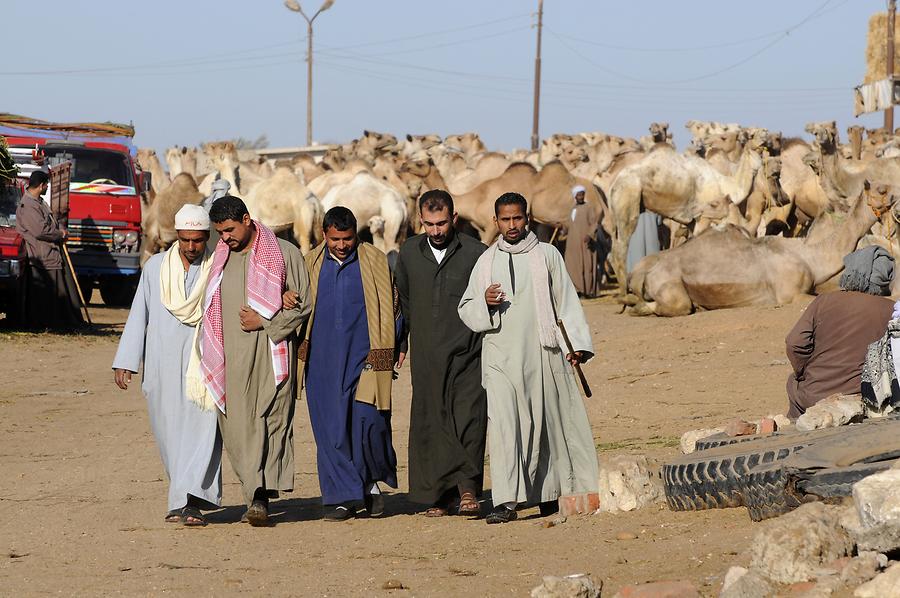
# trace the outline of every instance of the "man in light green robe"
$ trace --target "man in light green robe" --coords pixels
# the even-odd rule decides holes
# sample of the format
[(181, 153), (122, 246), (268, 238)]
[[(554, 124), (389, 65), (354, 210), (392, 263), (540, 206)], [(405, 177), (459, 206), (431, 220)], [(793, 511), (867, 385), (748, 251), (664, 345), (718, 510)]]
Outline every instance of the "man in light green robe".
[[(221, 320), (225, 362), (225, 392), (227, 407), (219, 415), (219, 424), (225, 448), (233, 468), (242, 485), (243, 496), (249, 508), (243, 519), (255, 526), (268, 524), (268, 500), (278, 496), (278, 491), (292, 491), (294, 470), (292, 425), (295, 407), (297, 363), (296, 352), (296, 332), (310, 314), (309, 276), (299, 249), (289, 242), (277, 238), (277, 244), (285, 264), (285, 289), (297, 292), (299, 308), (278, 311), (268, 320), (248, 305), (247, 278), (249, 261), (261, 224), (251, 221), (242, 200), (227, 195), (213, 203), (209, 216), (221, 237), (219, 243), (227, 245), (230, 252), (221, 277)], [(287, 341), (289, 372), (286, 380), (276, 385), (271, 344)]]
[[(587, 361), (593, 354), (593, 345), (583, 311), (561, 255), (549, 244), (539, 243), (533, 233), (526, 233), (527, 205), (523, 196), (508, 192), (495, 202), (496, 221), (502, 237), (479, 258), (459, 307), (460, 318), (473, 332), (485, 332), (482, 350), (482, 379), (488, 399), (488, 441), (493, 509), (486, 522), (501, 523), (516, 519), (516, 506), (522, 503), (540, 504), (542, 515), (554, 513), (559, 496), (596, 491), (598, 480), (597, 455), (588, 419), (571, 363)], [(569, 353), (554, 320), (562, 319), (574, 350)]]

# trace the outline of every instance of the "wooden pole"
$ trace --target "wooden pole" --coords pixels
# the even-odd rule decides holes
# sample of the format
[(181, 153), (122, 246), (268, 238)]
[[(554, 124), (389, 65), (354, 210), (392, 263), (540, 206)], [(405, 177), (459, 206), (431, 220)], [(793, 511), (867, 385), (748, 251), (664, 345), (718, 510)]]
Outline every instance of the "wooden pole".
[(539, 143), (539, 119), (540, 97), (541, 61), (541, 42), (542, 28), (543, 0), (538, 1), (537, 39), (534, 80), (533, 117), (533, 122), (531, 138), (531, 150), (534, 151), (538, 149)]
[(79, 299), (85, 315), (88, 324), (92, 326), (92, 321), (88, 310), (87, 303), (84, 298), (83, 293), (81, 288), (72, 262), (66, 244), (62, 244), (63, 253), (65, 257), (69, 272), (73, 278)]
[[(893, 98), (894, 59), (895, 18), (896, 12), (896, 0), (890, 0), (888, 9), (887, 30), (887, 77), (891, 82), (891, 94)], [(889, 135), (893, 133), (894, 128), (893, 109), (892, 103), (884, 112), (884, 126), (885, 132)]]

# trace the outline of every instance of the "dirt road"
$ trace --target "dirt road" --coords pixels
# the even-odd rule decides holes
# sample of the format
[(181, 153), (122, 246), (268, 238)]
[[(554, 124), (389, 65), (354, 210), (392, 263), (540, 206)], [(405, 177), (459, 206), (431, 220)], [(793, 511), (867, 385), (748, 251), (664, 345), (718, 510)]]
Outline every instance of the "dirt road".
[[(408, 370), (401, 375), (395, 392), (394, 439), (400, 462), (401, 488), (387, 497), (388, 518), (337, 523), (322, 522), (315, 465), (315, 450), (305, 405), (298, 405), (296, 423), (296, 490), (273, 504), (276, 526), (256, 529), (237, 522), (243, 509), (233, 470), (225, 466), (224, 508), (210, 515), (209, 527), (188, 529), (164, 523), (166, 483), (138, 385), (123, 393), (114, 386), (110, 366), (126, 311), (94, 307), (99, 333), (87, 337), (0, 332), (0, 583), (3, 595), (92, 595), (111, 594), (355, 596), (524, 596), (548, 574), (588, 573), (604, 583), (604, 595), (612, 595), (624, 584), (680, 578), (694, 582), (704, 595), (717, 595), (725, 571), (731, 564), (747, 564), (746, 550), (755, 528), (743, 509), (674, 514), (663, 506), (630, 513), (575, 517), (546, 529), (535, 508), (521, 513), (519, 522), (497, 526), (456, 517), (426, 519), (405, 499), (407, 438), (410, 392)], [(587, 404), (599, 452), (638, 453), (661, 459), (678, 454), (677, 441), (682, 431), (717, 424), (735, 416), (758, 417), (785, 410), (784, 382), (789, 370), (783, 348), (784, 336), (808, 301), (781, 308), (750, 308), (702, 313), (672, 320), (621, 316), (613, 302), (596, 301), (585, 306), (599, 355), (585, 367), (595, 395)], [(399, 580), (408, 590), (382, 590), (387, 580)], [(618, 532), (632, 532), (638, 539), (616, 540)]]

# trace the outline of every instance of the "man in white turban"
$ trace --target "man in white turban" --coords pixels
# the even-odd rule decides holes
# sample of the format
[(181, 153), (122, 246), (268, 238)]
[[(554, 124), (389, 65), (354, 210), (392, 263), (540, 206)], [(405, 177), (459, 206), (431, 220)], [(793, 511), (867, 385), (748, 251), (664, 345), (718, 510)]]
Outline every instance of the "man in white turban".
[(167, 522), (198, 526), (207, 524), (200, 509), (216, 508), (221, 503), (221, 463), (222, 447), (214, 404), (203, 392), (188, 392), (189, 388), (204, 389), (200, 371), (198, 329), (203, 313), (203, 302), (212, 256), (207, 247), (210, 224), (209, 216), (202, 206), (189, 204), (182, 207), (174, 217), (178, 241), (165, 252), (153, 256), (145, 264), (113, 365), (116, 385), (125, 391), (143, 361), (142, 390), (147, 402), (151, 425), (169, 481)]
[(567, 271), (575, 286), (578, 295), (585, 297), (594, 297), (597, 292), (597, 256), (596, 237), (599, 220), (599, 214), (585, 199), (586, 188), (578, 184), (571, 190), (575, 202), (571, 212), (571, 220), (569, 224), (564, 257)]

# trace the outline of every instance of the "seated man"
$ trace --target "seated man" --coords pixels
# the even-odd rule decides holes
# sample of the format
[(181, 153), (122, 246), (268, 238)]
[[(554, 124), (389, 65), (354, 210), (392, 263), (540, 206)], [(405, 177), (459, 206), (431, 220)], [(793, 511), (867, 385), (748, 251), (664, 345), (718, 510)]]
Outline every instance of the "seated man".
[(882, 337), (892, 314), (893, 302), (883, 295), (889, 295), (895, 260), (882, 247), (870, 246), (851, 253), (844, 258), (844, 271), (840, 279), (841, 291), (820, 295), (809, 305), (786, 338), (786, 354), (794, 370), (786, 382), (789, 401), (788, 417), (794, 420), (819, 401), (835, 393), (848, 394), (860, 394), (861, 374), (868, 345)]

